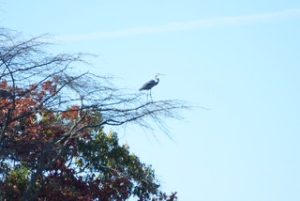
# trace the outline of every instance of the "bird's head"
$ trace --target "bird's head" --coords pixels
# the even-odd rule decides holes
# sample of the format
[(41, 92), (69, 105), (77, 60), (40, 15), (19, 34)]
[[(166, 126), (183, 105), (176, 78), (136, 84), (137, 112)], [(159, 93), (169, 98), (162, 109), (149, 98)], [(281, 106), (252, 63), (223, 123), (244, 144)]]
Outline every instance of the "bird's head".
[(159, 78), (159, 76), (165, 75), (161, 73), (156, 73), (155, 75), (155, 79), (158, 80)]

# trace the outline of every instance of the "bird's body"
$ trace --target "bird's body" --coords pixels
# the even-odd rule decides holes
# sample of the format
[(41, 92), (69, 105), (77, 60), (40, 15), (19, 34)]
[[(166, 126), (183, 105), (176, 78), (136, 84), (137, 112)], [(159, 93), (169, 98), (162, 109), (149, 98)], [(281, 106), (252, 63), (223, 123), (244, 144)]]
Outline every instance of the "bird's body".
[(160, 80), (159, 80), (158, 76), (161, 74), (156, 74), (155, 79), (151, 80), (147, 82), (139, 89), (140, 91), (145, 90), (149, 91), (149, 93), (152, 101), (151, 89), (158, 84)]
[(146, 83), (139, 89), (140, 91), (143, 90), (150, 90), (151, 89), (159, 83), (159, 79), (158, 78), (155, 80), (151, 80)]

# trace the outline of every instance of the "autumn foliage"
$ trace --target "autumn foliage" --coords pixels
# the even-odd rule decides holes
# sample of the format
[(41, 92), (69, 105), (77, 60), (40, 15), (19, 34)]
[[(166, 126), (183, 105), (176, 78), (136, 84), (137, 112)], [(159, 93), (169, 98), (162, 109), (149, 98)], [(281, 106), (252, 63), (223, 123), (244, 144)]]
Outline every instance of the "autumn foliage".
[(1, 77), (0, 84), (0, 200), (49, 201), (72, 201), (76, 200), (93, 201), (127, 200), (132, 197), (138, 200), (164, 200), (173, 201), (177, 199), (176, 193), (168, 195), (160, 191), (159, 184), (151, 167), (141, 162), (138, 157), (129, 151), (129, 145), (119, 145), (117, 134), (113, 132), (105, 133), (103, 129), (106, 126), (117, 126), (126, 123), (137, 123), (143, 126), (150, 119), (160, 121), (159, 117), (173, 116), (172, 110), (182, 108), (177, 103), (170, 101), (144, 102), (139, 95), (121, 95), (118, 91), (102, 82), (94, 82), (100, 77), (89, 74), (72, 75), (68, 70), (71, 63), (80, 61), (79, 57), (66, 55), (48, 56), (38, 50), (45, 44), (32, 40), (10, 43), (6, 34), (0, 36), (2, 42), (0, 58)]

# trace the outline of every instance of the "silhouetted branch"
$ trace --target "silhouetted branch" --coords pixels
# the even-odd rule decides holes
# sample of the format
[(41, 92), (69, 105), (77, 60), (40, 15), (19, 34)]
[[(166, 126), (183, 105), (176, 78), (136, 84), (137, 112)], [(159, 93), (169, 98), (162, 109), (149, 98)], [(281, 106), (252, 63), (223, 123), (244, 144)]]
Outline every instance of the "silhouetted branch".
[[(42, 50), (47, 44), (40, 41), (39, 37), (23, 41), (19, 41), (14, 37), (0, 30), (0, 55), (0, 160), (11, 158), (19, 154), (18, 149), (14, 147), (19, 141), (31, 135), (32, 129), (36, 131), (34, 138), (40, 138), (40, 141), (25, 141), (29, 145), (40, 151), (32, 153), (26, 149), (28, 157), (32, 157), (32, 169), (30, 181), (22, 200), (35, 200), (37, 196), (34, 192), (38, 178), (56, 162), (70, 146), (73, 139), (81, 139), (86, 132), (101, 130), (105, 125), (116, 126), (132, 123), (147, 127), (151, 127), (153, 123), (162, 124), (166, 118), (178, 118), (177, 111), (189, 108), (183, 102), (176, 100), (145, 101), (140, 93), (126, 94), (111, 84), (111, 79), (105, 76), (101, 76), (88, 72), (76, 74), (74, 70), (76, 65), (85, 63), (81, 55), (72, 55), (62, 54), (53, 56), (46, 53)], [(50, 133), (48, 137), (41, 128), (47, 128), (47, 126), (57, 130), (58, 134)], [(12, 154), (5, 151), (10, 147), (14, 148)], [(49, 123), (51, 125), (45, 125), (46, 118)], [(63, 117), (70, 115), (69, 119)], [(48, 139), (47, 143), (42, 140)]]

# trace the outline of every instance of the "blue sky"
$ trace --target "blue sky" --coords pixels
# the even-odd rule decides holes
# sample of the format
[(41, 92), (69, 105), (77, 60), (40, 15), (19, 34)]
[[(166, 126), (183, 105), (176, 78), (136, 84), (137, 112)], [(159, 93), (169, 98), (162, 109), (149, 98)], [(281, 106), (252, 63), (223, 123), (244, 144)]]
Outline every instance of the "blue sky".
[(132, 150), (148, 164), (152, 164), (164, 189), (168, 191), (178, 191), (180, 200), (197, 201), (300, 201), (300, 158), (300, 136), (300, 96), (299, 92), (300, 80), (300, 1), (285, 0), (221, 1), (214, 0), (206, 1), (197, 0), (106, 1), (69, 1), (47, 0), (7, 1), (1, 0), (0, 5), (0, 22), (2, 26), (20, 31), (26, 36), (33, 36), (49, 33), (57, 45), (50, 50), (57, 52), (83, 52), (97, 54), (98, 58), (90, 58), (93, 65), (91, 70), (100, 74), (115, 75), (115, 84), (125, 90), (134, 91), (158, 72), (166, 74), (161, 78), (161, 82), (153, 91), (153, 99), (182, 99), (194, 105), (210, 108), (210, 110), (198, 108), (183, 112), (184, 120), (167, 120), (172, 141), (161, 130), (148, 131), (132, 126), (118, 129), (122, 141), (129, 144)]

